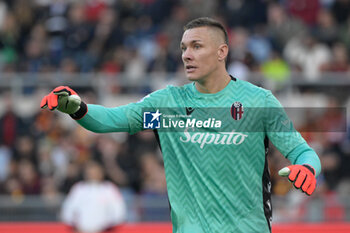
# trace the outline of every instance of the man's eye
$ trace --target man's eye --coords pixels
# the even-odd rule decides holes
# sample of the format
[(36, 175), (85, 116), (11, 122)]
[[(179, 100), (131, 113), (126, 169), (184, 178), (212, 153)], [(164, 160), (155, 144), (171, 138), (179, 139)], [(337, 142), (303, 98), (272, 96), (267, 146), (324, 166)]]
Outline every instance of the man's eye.
[(199, 49), (200, 47), (200, 45), (194, 45), (195, 50), (196, 49)]
[(181, 47), (181, 51), (183, 52), (187, 49), (185, 47)]

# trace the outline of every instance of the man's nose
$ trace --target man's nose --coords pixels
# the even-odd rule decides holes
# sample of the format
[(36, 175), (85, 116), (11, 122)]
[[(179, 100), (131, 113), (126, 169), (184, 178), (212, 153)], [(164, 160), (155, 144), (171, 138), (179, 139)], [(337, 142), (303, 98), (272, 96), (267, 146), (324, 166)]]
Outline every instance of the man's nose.
[(182, 58), (184, 61), (188, 61), (193, 60), (193, 56), (190, 50), (191, 49), (188, 49), (184, 50), (182, 54)]

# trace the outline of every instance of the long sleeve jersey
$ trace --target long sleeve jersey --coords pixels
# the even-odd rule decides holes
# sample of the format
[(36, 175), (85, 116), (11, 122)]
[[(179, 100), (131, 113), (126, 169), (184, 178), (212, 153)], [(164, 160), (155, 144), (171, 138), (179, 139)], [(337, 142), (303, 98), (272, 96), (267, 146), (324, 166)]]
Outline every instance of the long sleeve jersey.
[(279, 151), (293, 164), (308, 164), (315, 168), (317, 176), (321, 168), (319, 158), (295, 129), (279, 102), (269, 91), (244, 81), (234, 79), (222, 90), (213, 94), (199, 93), (193, 82), (180, 87), (169, 86), (164, 89), (153, 92), (138, 102), (113, 108), (107, 108), (97, 105), (88, 105), (88, 113), (77, 122), (87, 129), (96, 132), (128, 132), (132, 134), (150, 127), (156, 131), (163, 156), (174, 233), (224, 233), (270, 232), (271, 214), (270, 192), (271, 186), (267, 162), (267, 151), (268, 141), (272, 142)]

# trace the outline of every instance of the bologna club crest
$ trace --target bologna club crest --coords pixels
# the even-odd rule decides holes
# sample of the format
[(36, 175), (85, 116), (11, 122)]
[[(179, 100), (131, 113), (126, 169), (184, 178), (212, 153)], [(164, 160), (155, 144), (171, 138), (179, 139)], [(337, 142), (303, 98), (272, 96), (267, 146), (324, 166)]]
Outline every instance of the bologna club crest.
[(238, 120), (242, 119), (244, 111), (243, 106), (241, 102), (234, 102), (231, 108), (231, 116), (232, 116), (234, 120)]

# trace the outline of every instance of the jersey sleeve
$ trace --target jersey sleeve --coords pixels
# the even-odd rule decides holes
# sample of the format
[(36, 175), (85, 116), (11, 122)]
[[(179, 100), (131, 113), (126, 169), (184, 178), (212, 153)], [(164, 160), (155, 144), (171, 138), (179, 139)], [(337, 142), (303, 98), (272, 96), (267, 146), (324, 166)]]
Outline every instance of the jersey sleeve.
[(89, 104), (87, 114), (81, 119), (77, 121), (80, 125), (89, 130), (97, 133), (120, 132), (129, 132), (131, 135), (142, 130), (143, 130), (143, 113), (144, 109), (154, 109), (161, 106), (169, 92), (167, 87), (167, 89), (158, 90), (146, 96), (138, 102), (112, 108), (108, 108), (100, 105), (95, 105)]
[(265, 120), (264, 128), (266, 133), (268, 137), (278, 150), (285, 156), (300, 144), (305, 143), (305, 141), (302, 137), (299, 132), (296, 131), (293, 124), (290, 120), (284, 109), (280, 103), (270, 91), (268, 91), (266, 96), (264, 112)]
[(303, 164), (307, 164), (311, 166), (315, 169), (315, 175), (317, 176), (320, 174), (321, 170), (321, 163), (319, 158), (314, 150), (310, 147), (309, 147), (307, 143), (303, 143), (298, 146), (291, 151), (286, 157), (287, 159), (291, 161), (292, 164), (298, 164), (302, 165)]
[(316, 153), (307, 143), (303, 138), (299, 132), (295, 129), (293, 123), (289, 118), (283, 107), (278, 100), (274, 97), (270, 91), (266, 95), (265, 109), (264, 110), (265, 114), (265, 118), (264, 123), (265, 131), (268, 137), (275, 146), (292, 164), (308, 164), (312, 166), (315, 170), (317, 175), (320, 173), (321, 167), (320, 161)]

